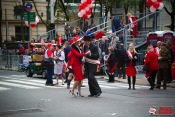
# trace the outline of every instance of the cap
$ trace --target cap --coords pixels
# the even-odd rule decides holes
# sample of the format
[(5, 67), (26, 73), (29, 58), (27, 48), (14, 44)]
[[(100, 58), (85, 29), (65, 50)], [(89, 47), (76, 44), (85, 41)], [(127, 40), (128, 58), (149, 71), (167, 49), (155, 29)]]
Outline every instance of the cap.
[(84, 41), (91, 41), (93, 39), (89, 36), (88, 35), (84, 36)]

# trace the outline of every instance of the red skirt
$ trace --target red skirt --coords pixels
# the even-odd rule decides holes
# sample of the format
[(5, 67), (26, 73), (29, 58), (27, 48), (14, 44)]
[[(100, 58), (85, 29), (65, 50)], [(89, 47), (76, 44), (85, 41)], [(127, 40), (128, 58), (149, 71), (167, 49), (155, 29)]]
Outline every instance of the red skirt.
[(72, 65), (72, 70), (73, 68), (75, 78), (74, 79), (75, 81), (79, 81), (84, 79), (82, 68), (82, 65)]
[(111, 68), (109, 69), (109, 73), (111, 74), (115, 74), (114, 73), (116, 67), (116, 64)]
[(136, 76), (136, 69), (134, 65), (133, 65), (131, 61), (130, 63), (126, 68), (126, 72), (127, 76)]

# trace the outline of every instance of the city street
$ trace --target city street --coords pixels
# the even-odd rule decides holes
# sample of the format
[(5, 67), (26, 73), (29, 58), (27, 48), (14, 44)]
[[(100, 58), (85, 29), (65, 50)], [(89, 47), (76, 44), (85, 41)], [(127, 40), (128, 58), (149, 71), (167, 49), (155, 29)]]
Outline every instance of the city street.
[[(22, 72), (8, 71), (0, 70), (0, 116), (13, 117), (146, 117), (150, 116), (149, 109), (155, 106), (175, 106), (175, 88), (169, 88), (169, 87), (165, 90), (161, 89), (149, 90), (149, 86), (140, 85), (136, 85), (136, 90), (128, 90), (128, 85), (124, 83), (114, 82), (116, 83), (107, 83), (104, 78), (98, 78), (99, 85), (102, 89), (102, 93), (100, 97), (96, 98), (97, 97), (88, 97), (89, 93), (88, 86), (88, 82), (86, 78), (84, 81), (84, 85), (87, 86), (82, 88), (82, 94), (86, 97), (74, 97), (70, 94), (68, 89), (66, 88), (66, 84), (64, 85), (61, 84), (61, 79), (58, 86), (45, 86), (46, 79), (44, 79), (39, 76), (34, 75), (34, 76), (30, 78), (25, 76), (26, 75)], [(174, 110), (175, 113), (175, 107)]]

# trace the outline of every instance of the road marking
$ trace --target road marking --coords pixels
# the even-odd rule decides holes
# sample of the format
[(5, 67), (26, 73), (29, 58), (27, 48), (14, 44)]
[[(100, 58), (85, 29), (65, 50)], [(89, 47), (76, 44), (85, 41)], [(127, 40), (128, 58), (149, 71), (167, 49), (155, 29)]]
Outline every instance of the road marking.
[[(44, 79), (31, 79), (24, 76), (26, 75), (19, 75), (21, 76), (14, 75), (9, 76), (11, 77), (5, 76), (0, 76), (1, 78), (5, 78), (1, 80), (4, 81), (5, 81), (13, 83), (17, 84), (16, 83), (24, 85), (24, 86), (29, 85), (40, 87), (45, 88), (65, 88), (67, 87), (66, 83), (65, 85), (51, 86), (45, 86), (45, 84), (46, 80)], [(128, 84), (124, 83), (117, 83), (119, 82), (111, 83), (107, 83), (107, 81), (106, 80), (102, 81), (101, 80), (97, 81), (100, 87), (102, 88), (106, 88), (110, 89), (115, 88), (117, 89), (128, 88)], [(149, 88), (149, 86), (140, 85), (136, 85), (134, 86), (138, 89)], [(83, 85), (88, 86), (88, 79), (86, 79), (83, 81)], [(53, 82), (56, 82), (56, 79), (53, 79)], [(71, 84), (71, 88), (73, 84), (73, 83), (72, 81)], [(26, 78), (24, 79), (21, 78)]]
[(8, 82), (0, 81), (0, 84), (3, 85), (16, 87), (28, 89), (39, 89), (40, 87), (33, 86), (29, 86), (20, 84), (12, 83)]
[(0, 87), (0, 91), (11, 90), (11, 88)]
[(10, 76), (21, 78), (22, 77), (26, 77), (26, 75), (12, 75)]
[(29, 85), (33, 85), (42, 87), (46, 87), (44, 86), (46, 85), (42, 84), (31, 82), (18, 80), (4, 80), (6, 81), (16, 83), (24, 84), (25, 86), (25, 84)]

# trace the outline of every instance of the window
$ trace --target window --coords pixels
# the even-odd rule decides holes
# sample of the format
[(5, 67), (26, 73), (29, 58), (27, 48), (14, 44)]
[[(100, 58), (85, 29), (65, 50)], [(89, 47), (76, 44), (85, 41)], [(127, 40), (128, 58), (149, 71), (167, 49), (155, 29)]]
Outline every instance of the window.
[(14, 19), (16, 19), (20, 20), (21, 19), (22, 11), (22, 7), (24, 10), (24, 12), (27, 12), (25, 8), (26, 7), (24, 7), (21, 5), (17, 6), (15, 6), (14, 9)]
[[(22, 39), (22, 35), (21, 28), (23, 27), (19, 26), (15, 26), (15, 33), (16, 41), (21, 41)], [(29, 31), (29, 28), (25, 26), (24, 27), (24, 40), (27, 41), (29, 40), (29, 33), (28, 35)]]

